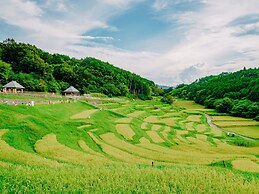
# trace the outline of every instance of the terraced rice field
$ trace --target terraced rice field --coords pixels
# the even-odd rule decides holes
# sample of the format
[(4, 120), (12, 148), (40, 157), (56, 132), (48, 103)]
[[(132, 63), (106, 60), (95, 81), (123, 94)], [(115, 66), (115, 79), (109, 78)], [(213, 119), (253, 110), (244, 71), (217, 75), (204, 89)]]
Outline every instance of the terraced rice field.
[(251, 137), (257, 139), (259, 139), (259, 135), (258, 130), (259, 132), (259, 127), (258, 125), (256, 126), (243, 126), (233, 127), (229, 127), (225, 128), (225, 129), (236, 133), (244, 136)]
[(119, 118), (121, 119), (117, 119), (116, 122), (117, 123), (131, 123), (132, 119), (133, 118)]
[(134, 137), (135, 133), (132, 129), (128, 124), (117, 124), (116, 127), (117, 132), (122, 135), (125, 139), (129, 140), (133, 140), (133, 135)]
[(254, 120), (237, 117), (223, 116), (211, 116), (213, 124), (225, 130), (229, 131), (234, 132), (241, 135), (257, 139), (259, 139), (259, 122)]
[(252, 121), (249, 119), (239, 117), (225, 116), (211, 116), (212, 120), (215, 121), (237, 121), (235, 120), (242, 121)]
[(158, 132), (154, 131), (147, 131), (148, 136), (152, 139), (153, 142), (158, 143), (162, 143), (165, 141), (159, 136)]
[(187, 120), (195, 122), (201, 122), (201, 115), (191, 115), (187, 117)]
[(131, 113), (126, 116), (131, 117), (137, 118), (144, 113), (146, 112), (144, 111), (135, 111)]
[[(136, 101), (123, 104), (123, 109), (116, 105), (116, 109), (121, 111), (116, 113), (114, 103), (105, 103), (105, 109), (91, 106), (84, 102), (80, 102), (64, 107), (57, 105), (50, 106), (44, 105), (33, 107), (20, 106), (16, 107), (3, 107), (17, 117), (17, 122), (10, 124), (5, 121), (13, 121), (11, 116), (5, 115), (4, 119), (0, 117), (0, 168), (7, 168), (14, 165), (49, 166), (62, 168), (74, 166), (87, 167), (91, 165), (99, 165), (104, 166), (121, 164), (126, 165), (140, 165), (139, 168), (148, 168), (155, 164), (163, 172), (163, 168), (174, 168), (180, 163), (188, 168), (198, 168), (219, 169), (211, 165), (225, 161), (232, 165), (229, 169), (235, 171), (259, 173), (259, 148), (257, 144), (252, 147), (241, 147), (234, 144), (235, 138), (228, 138), (224, 132), (209, 126), (203, 119), (202, 107), (187, 101), (178, 100), (176, 105), (186, 107), (184, 112), (171, 106), (157, 102), (151, 102)], [(226, 122), (239, 124), (248, 121), (241, 119), (237, 122), (231, 117), (212, 117), (217, 122)], [(252, 137), (257, 137), (256, 125), (250, 125), (255, 128), (251, 130), (249, 124), (244, 132), (250, 131)], [(232, 130), (232, 124), (227, 127)], [(42, 119), (37, 119), (39, 114)]]
[(199, 132), (203, 132), (207, 130), (208, 128), (208, 126), (204, 124), (199, 124), (195, 126), (195, 129)]
[(232, 161), (233, 168), (237, 169), (238, 170), (246, 171), (251, 172), (258, 172), (259, 170), (258, 162), (255, 162), (248, 159), (239, 159)]
[(234, 120), (236, 121), (232, 120), (234, 121), (215, 121), (214, 124), (220, 127), (237, 127), (241, 126), (239, 127), (244, 126), (254, 126), (258, 125), (258, 122), (256, 121), (244, 121)]
[(205, 107), (201, 105), (197, 104), (192, 101), (179, 100), (178, 99), (175, 103), (176, 106), (182, 108), (184, 108), (188, 110), (194, 110), (205, 109)]
[(35, 149), (37, 152), (54, 159), (61, 160), (62, 162), (62, 160), (76, 164), (87, 164), (90, 162), (94, 162), (103, 160), (103, 158), (102, 158), (81, 152), (70, 148), (59, 143), (56, 138), (56, 135), (52, 134), (48, 134), (42, 138), (42, 140), (37, 141), (35, 145)]

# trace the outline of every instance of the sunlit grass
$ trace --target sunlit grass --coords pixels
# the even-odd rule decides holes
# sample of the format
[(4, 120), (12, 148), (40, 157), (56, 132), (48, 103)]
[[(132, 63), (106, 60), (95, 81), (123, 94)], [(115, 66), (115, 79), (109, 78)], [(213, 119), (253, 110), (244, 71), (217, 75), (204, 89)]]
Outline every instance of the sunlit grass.
[(42, 140), (37, 141), (35, 145), (35, 148), (37, 152), (54, 159), (57, 159), (63, 161), (70, 162), (74, 164), (88, 164), (91, 162), (100, 162), (105, 160), (105, 159), (98, 156), (94, 156), (89, 154), (72, 149), (59, 143), (56, 138), (56, 135), (52, 134), (48, 134), (42, 138)]
[(148, 131), (146, 132), (148, 136), (152, 139), (153, 142), (158, 143), (163, 143), (164, 141), (159, 135), (156, 131)]
[(117, 132), (122, 135), (125, 139), (129, 140), (133, 140), (133, 135), (134, 137), (135, 133), (132, 129), (128, 124), (117, 124), (116, 127)]

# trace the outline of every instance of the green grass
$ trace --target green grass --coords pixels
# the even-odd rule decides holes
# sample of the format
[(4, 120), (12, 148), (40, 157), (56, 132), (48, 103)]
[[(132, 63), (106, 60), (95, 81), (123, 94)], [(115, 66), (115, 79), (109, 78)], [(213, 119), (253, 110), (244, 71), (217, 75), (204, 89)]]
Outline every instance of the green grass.
[(220, 167), (225, 168), (232, 169), (232, 166), (231, 161), (227, 160), (225, 160), (216, 162), (210, 164), (209, 166)]
[[(12, 99), (27, 100), (67, 100), (67, 98), (63, 97), (39, 97), (35, 96), (23, 95), (7, 94), (0, 93), (0, 99)], [(43, 93), (42, 95), (44, 95)]]
[(259, 143), (255, 141), (247, 140), (239, 137), (235, 137), (233, 138), (228, 138), (232, 141), (229, 142), (231, 143), (238, 146), (251, 147), (258, 147), (259, 145)]

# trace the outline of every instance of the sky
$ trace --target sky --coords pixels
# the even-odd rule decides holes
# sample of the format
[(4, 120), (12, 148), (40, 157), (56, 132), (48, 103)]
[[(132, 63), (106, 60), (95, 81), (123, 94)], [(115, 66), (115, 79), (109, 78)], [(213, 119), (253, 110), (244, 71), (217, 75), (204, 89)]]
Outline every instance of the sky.
[(222, 72), (231, 72), (246, 68), (259, 67), (259, 0), (140, 0), (0, 0), (0, 40), (2, 41), (8, 38), (13, 38), (18, 42), (30, 43), (48, 52), (65, 54), (77, 58), (94, 57), (140, 75), (153, 81), (158, 84), (172, 86), (182, 83), (190, 83), (201, 77), (218, 74)]

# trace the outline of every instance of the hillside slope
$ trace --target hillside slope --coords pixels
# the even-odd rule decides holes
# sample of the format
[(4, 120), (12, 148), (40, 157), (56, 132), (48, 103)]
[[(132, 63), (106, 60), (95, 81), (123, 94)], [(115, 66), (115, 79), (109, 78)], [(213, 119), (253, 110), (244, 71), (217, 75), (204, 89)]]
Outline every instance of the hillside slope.
[(176, 87), (172, 92), (172, 94), (179, 97), (188, 99), (193, 100), (197, 103), (204, 105), (209, 108), (216, 108), (220, 112), (226, 112), (231, 114), (235, 116), (240, 116), (248, 118), (254, 118), (259, 120), (259, 68), (249, 69), (245, 69), (232, 73), (223, 73), (219, 75), (215, 76), (210, 76), (202, 78), (188, 85), (183, 84)]
[(33, 91), (61, 92), (71, 85), (77, 88), (82, 93), (93, 93), (97, 92), (112, 96), (124, 96), (128, 94), (142, 95), (146, 96), (150, 95), (151, 90), (155, 88), (154, 83), (135, 74), (116, 67), (106, 62), (101, 61), (97, 59), (88, 57), (84, 59), (80, 59), (70, 58), (69, 56), (58, 54), (50, 54), (34, 46), (23, 43), (18, 43), (11, 39), (8, 39), (0, 43), (0, 86), (12, 80), (16, 80), (26, 88), (26, 90)]

